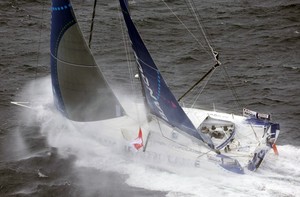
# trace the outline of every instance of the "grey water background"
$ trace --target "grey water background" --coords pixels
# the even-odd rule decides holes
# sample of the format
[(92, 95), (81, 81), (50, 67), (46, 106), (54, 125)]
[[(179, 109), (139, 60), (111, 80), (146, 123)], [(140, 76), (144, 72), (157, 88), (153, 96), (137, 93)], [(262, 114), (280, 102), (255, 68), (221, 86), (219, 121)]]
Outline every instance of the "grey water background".
[[(47, 141), (39, 132), (39, 125), (28, 125), (18, 116), (24, 109), (11, 105), (9, 101), (19, 101), (22, 88), (25, 84), (40, 77), (49, 75), (50, 2), (39, 0), (17, 0), (0, 1), (1, 63), (0, 61), (0, 196), (165, 196), (163, 192), (146, 190), (130, 187), (124, 183), (126, 176), (117, 174), (102, 172), (85, 168), (77, 169), (75, 174), (72, 165), (75, 158), (61, 158), (54, 148), (48, 146)], [(270, 1), (223, 0), (205, 1), (195, 0), (203, 24), (213, 46), (220, 54), (220, 60), (226, 68), (242, 106), (262, 112), (271, 112), (274, 121), (281, 123), (281, 132), (278, 144), (300, 146), (300, 134), (299, 130), (300, 110), (300, 1)], [(174, 94), (179, 97), (214, 64), (210, 56), (193, 39), (165, 6), (162, 1), (156, 0), (148, 1), (136, 0), (130, 2), (132, 17), (153, 57)], [(119, 13), (118, 1), (98, 1), (92, 50), (98, 63), (112, 85), (117, 87), (121, 84), (130, 90), (130, 86)], [(241, 113), (241, 109), (227, 84), (223, 69), (219, 68), (210, 79), (195, 105), (208, 109), (213, 109), (213, 103), (216, 110)], [(73, 5), (85, 37), (88, 39), (93, 2), (89, 0), (73, 0)], [(183, 1), (166, 1), (202, 43), (203, 40)], [(191, 104), (196, 95), (196, 91), (183, 101), (186, 106)], [(39, 169), (49, 177), (43, 178), (38, 176)], [(38, 152), (38, 157), (25, 157)], [(25, 144), (27, 148), (25, 153), (21, 144)], [(96, 181), (100, 177), (101, 181)]]

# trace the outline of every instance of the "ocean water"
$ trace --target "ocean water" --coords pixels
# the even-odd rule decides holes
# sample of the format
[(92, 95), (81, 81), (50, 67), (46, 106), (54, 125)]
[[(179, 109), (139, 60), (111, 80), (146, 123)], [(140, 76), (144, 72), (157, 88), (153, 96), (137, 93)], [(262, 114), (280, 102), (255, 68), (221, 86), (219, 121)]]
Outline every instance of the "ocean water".
[[(194, 1), (201, 17), (201, 21), (212, 45), (219, 53), (222, 64), (226, 69), (228, 76), (224, 77), (224, 69), (220, 68), (214, 72), (195, 104), (199, 107), (237, 113), (241, 113), (241, 106), (262, 112), (270, 112), (273, 120), (280, 123), (281, 131), (278, 142), (279, 156), (270, 153), (260, 169), (255, 173), (238, 176), (226, 173), (199, 171), (192, 174), (186, 172), (174, 173), (160, 169), (148, 167), (138, 162), (129, 162), (117, 153), (76, 129), (54, 112), (49, 74), (50, 2), (40, 0), (14, 1), (0, 2), (1, 59), (0, 71), (0, 196), (213, 196), (300, 196), (300, 171), (298, 166), (300, 157), (300, 135), (299, 131), (300, 111), (300, 3), (296, 1), (236, 1), (230, 0)], [(174, 94), (179, 97), (214, 64), (207, 51), (207, 47), (201, 47), (178, 21), (161, 0), (135, 0), (129, 2), (133, 19), (150, 52)], [(93, 38), (92, 50), (97, 62), (114, 88), (132, 91), (127, 64), (118, 1), (98, 1)], [(93, 2), (89, 0), (73, 0), (73, 5), (85, 37), (88, 39)], [(204, 43), (203, 38), (183, 1), (166, 1), (200, 42)], [(38, 109), (35, 111), (11, 105), (10, 101), (29, 101)], [(192, 105), (202, 87), (202, 85), (183, 100), (186, 106)], [(229, 79), (237, 94), (234, 96), (228, 84)], [(130, 55), (131, 64), (134, 65), (133, 56)]]

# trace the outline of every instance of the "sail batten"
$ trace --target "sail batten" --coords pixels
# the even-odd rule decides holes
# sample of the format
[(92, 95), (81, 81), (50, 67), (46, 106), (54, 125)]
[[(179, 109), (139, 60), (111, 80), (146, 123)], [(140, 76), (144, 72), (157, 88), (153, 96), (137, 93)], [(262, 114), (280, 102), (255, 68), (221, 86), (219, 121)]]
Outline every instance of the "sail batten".
[(118, 117), (123, 115), (124, 111), (100, 70), (83, 36), (77, 21), (71, 4), (69, 0), (52, 0), (51, 43), (51, 76), (54, 101), (59, 111), (69, 119), (76, 121), (94, 121), (108, 119)]
[(172, 127), (178, 128), (179, 130), (184, 132), (204, 142), (212, 148), (215, 147), (214, 146), (210, 138), (204, 134), (200, 134), (195, 127), (181, 107), (167, 85), (160, 72), (153, 60), (137, 30), (130, 16), (128, 9), (128, 4), (127, 0), (119, 0), (123, 15), (126, 25), (131, 42), (133, 51), (134, 51), (138, 68), (139, 73), (147, 105), (151, 114), (163, 120)]

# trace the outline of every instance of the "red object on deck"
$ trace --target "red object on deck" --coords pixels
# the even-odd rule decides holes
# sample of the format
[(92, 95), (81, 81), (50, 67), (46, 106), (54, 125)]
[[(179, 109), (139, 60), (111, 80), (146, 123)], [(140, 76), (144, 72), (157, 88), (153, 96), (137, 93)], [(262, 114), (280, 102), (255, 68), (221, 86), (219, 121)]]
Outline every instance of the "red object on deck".
[(143, 143), (142, 132), (141, 127), (139, 130), (138, 137), (130, 143), (132, 144), (130, 145), (134, 145), (132, 146), (137, 150), (139, 150), (142, 146), (143, 148)]
[(275, 155), (279, 155), (278, 152), (275, 142), (272, 146), (273, 152), (274, 150)]

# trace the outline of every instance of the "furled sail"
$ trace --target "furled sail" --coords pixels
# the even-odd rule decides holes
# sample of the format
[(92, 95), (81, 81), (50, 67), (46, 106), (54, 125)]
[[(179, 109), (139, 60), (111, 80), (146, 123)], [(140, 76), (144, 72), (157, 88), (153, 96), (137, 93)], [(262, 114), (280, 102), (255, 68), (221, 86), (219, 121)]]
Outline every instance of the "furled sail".
[(123, 115), (123, 109), (99, 69), (85, 41), (76, 19), (72, 6), (69, 0), (52, 0), (51, 42), (51, 70), (52, 86), (55, 104), (60, 111), (68, 118), (75, 121), (91, 121), (102, 120), (117, 117)]
[(166, 122), (173, 127), (175, 127), (184, 132), (194, 137), (203, 141), (212, 148), (214, 147), (212, 142), (210, 138), (204, 134), (198, 132), (179, 104), (167, 85), (142, 40), (130, 16), (128, 9), (128, 5), (127, 0), (119, 0), (123, 15), (128, 31), (129, 36), (132, 43), (132, 47), (135, 54), (136, 60), (138, 65), (139, 75), (141, 77), (141, 81), (146, 99), (147, 104), (149, 109), (152, 114), (158, 117)]

